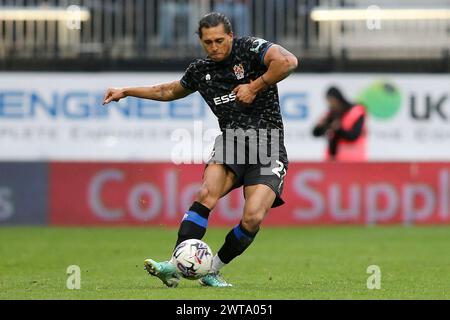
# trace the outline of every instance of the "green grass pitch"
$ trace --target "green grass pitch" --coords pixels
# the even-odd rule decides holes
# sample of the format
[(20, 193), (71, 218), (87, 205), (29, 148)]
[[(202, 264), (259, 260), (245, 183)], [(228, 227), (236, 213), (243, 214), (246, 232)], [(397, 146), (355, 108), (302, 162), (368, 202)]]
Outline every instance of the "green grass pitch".
[[(183, 280), (177, 289), (168, 289), (157, 279), (149, 276), (143, 269), (144, 258), (167, 259), (175, 241), (176, 230), (160, 228), (76, 228), (34, 227), (0, 227), (0, 299), (296, 299), (450, 299), (450, 227), (365, 227), (323, 227), (280, 228), (263, 228), (252, 245), (245, 253), (223, 269), (223, 275), (235, 287), (218, 289), (201, 287), (196, 281)], [(67, 276), (66, 271), (69, 265), (78, 265), (81, 270), (81, 290), (69, 290), (66, 286)], [(210, 228), (204, 239), (216, 253), (229, 229), (216, 229)], [(369, 265), (378, 265), (381, 270), (381, 289), (368, 290), (367, 285)]]

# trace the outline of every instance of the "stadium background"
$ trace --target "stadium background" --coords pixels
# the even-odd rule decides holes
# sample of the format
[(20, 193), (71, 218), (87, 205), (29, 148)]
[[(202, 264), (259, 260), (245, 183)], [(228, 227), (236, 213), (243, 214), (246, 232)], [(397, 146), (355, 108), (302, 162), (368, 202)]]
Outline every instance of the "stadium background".
[[(412, 225), (448, 225), (450, 218), (450, 0), (417, 1), (248, 0), (236, 1), (90, 0), (80, 1), (0, 0), (0, 215), (3, 261), (18, 249), (31, 248), (34, 241), (53, 229), (68, 235), (73, 230), (99, 230), (93, 227), (116, 226), (133, 227), (136, 233), (170, 231), (174, 239), (176, 227), (198, 188), (203, 167), (201, 160), (209, 154), (217, 123), (209, 109), (197, 93), (179, 101), (164, 103), (129, 98), (107, 107), (100, 105), (107, 87), (153, 84), (180, 78), (190, 60), (203, 54), (194, 33), (199, 17), (214, 8), (231, 16), (237, 35), (254, 35), (282, 45), (299, 57), (299, 67), (293, 75), (279, 84), (281, 106), (286, 130), (286, 145), (291, 162), (284, 188), (285, 206), (272, 210), (263, 227), (279, 226), (360, 225), (359, 229), (282, 229), (296, 234), (320, 232), (357, 233), (349, 242), (357, 242), (367, 234), (382, 239), (391, 229), (368, 230), (365, 226), (392, 224), (400, 226), (395, 232), (399, 237), (416, 229)], [(335, 84), (352, 100), (364, 103), (368, 110), (368, 161), (364, 163), (328, 163), (323, 161), (325, 141), (311, 137), (312, 127), (326, 109), (325, 90)], [(210, 227), (230, 227), (239, 221), (243, 203), (242, 191), (235, 191), (221, 201), (210, 219)], [(414, 239), (420, 242), (433, 234), (444, 236), (448, 230), (444, 227), (438, 231), (428, 230)], [(17, 237), (21, 233), (22, 246), (14, 247)], [(9, 276), (3, 276), (1, 283), (8, 288)], [(217, 233), (216, 248), (223, 236)], [(152, 227), (143, 231), (136, 226)]]

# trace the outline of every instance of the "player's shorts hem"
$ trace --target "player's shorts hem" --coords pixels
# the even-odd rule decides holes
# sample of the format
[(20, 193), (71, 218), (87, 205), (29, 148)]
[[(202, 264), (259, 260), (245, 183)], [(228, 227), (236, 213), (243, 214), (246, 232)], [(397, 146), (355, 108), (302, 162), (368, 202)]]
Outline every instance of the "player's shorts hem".
[(259, 185), (259, 184), (268, 186), (275, 194), (276, 196), (272, 205), (271, 208), (275, 208), (281, 206), (285, 204), (285, 202), (277, 191), (274, 186), (267, 182), (263, 181), (255, 181), (243, 185), (244, 189), (246, 186), (250, 186)]
[(238, 173), (236, 171), (231, 165), (221, 162), (212, 160), (213, 161), (210, 161), (206, 163), (205, 164), (205, 169), (208, 165), (215, 164), (219, 164), (224, 166), (229, 170), (233, 172), (236, 178), (238, 177)]
[(206, 163), (205, 164), (205, 171), (208, 166), (208, 165), (215, 164), (223, 165), (226, 169), (232, 172), (233, 172), (235, 181), (234, 182), (233, 186), (230, 189), (225, 195), (232, 191), (233, 190), (238, 188), (242, 186), (242, 183), (239, 182), (239, 175), (236, 171), (231, 165), (213, 160), (214, 161), (209, 161)]

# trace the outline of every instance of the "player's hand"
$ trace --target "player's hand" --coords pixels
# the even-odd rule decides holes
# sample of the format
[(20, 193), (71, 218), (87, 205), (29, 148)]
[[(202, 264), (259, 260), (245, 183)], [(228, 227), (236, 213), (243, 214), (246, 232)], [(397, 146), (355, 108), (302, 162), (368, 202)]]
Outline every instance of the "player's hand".
[(111, 101), (115, 101), (116, 102), (123, 98), (127, 97), (126, 96), (123, 89), (121, 88), (108, 88), (105, 94), (103, 101), (103, 105), (110, 103)]
[(331, 129), (327, 129), (325, 133), (325, 136), (329, 139), (327, 140), (332, 140), (335, 136), (336, 135), (336, 131), (335, 131)]
[(250, 84), (243, 84), (234, 88), (233, 92), (236, 96), (236, 100), (237, 102), (242, 104), (249, 105), (253, 102), (256, 96), (256, 92), (251, 88)]
[(339, 119), (336, 119), (331, 123), (330, 128), (330, 129), (334, 131), (338, 131), (341, 127), (341, 121)]
[(327, 126), (327, 122), (328, 122), (326, 117), (321, 119), (320, 119), (318, 123), (317, 122), (317, 126), (321, 127), (325, 127)]

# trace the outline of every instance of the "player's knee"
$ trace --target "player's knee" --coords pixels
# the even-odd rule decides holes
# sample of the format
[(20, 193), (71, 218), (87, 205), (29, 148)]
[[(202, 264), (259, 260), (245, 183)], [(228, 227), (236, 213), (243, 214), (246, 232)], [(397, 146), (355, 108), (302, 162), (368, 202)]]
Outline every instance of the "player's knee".
[(259, 227), (262, 222), (263, 218), (254, 216), (252, 217), (244, 217), (242, 220), (242, 225), (245, 229), (246, 230), (253, 233), (260, 229), (259, 228)]
[(209, 189), (207, 186), (203, 185), (199, 190), (197, 194), (196, 202), (197, 201), (201, 203), (207, 207), (212, 210), (215, 206), (218, 200), (218, 198), (214, 196), (214, 195)]
[(197, 195), (198, 200), (203, 200), (207, 199), (207, 198), (209, 194), (209, 189), (205, 186), (200, 186), (202, 187), (198, 190)]
[(267, 211), (264, 207), (256, 205), (251, 207), (247, 207), (244, 213), (244, 218), (243, 216), (242, 223), (243, 225), (248, 231), (253, 232), (259, 229), (259, 227), (262, 222)]

